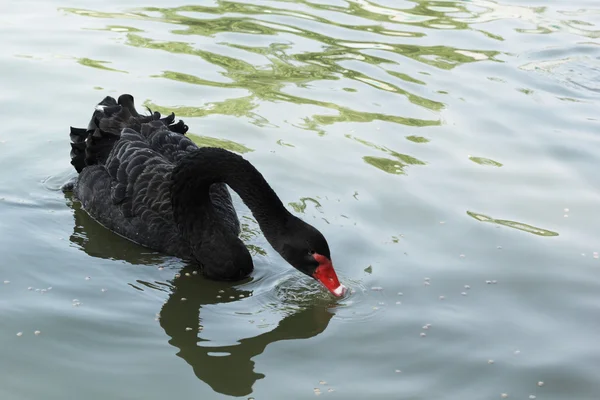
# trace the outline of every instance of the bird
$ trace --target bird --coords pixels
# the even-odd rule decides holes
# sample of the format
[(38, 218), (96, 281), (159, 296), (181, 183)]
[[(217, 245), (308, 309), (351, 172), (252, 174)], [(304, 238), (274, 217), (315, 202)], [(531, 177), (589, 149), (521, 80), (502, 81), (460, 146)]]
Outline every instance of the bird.
[(239, 236), (241, 231), (240, 224), (229, 189), (235, 191), (250, 210), (269, 244), (294, 268), (319, 282), (336, 297), (342, 297), (348, 289), (340, 283), (333, 265), (328, 242), (319, 230), (288, 211), (262, 174), (247, 160), (234, 152), (214, 147), (199, 147), (187, 136), (188, 126), (181, 120), (176, 123), (174, 113), (164, 117), (159, 113), (148, 110), (150, 115), (141, 115), (136, 111), (134, 97), (123, 93), (117, 100), (110, 96), (105, 97), (95, 108), (87, 129), (70, 127), (71, 163), (78, 174), (73, 183), (64, 190), (72, 190), (74, 197), (88, 215), (112, 232), (140, 245), (196, 264), (207, 279), (236, 281), (249, 276), (254, 270), (253, 258)]

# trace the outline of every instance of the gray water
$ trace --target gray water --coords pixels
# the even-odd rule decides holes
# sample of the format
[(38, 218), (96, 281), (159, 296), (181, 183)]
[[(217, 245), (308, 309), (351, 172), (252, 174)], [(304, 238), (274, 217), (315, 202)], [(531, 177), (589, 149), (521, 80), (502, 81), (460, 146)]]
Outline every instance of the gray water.
[[(0, 7), (0, 116), (0, 399), (218, 399), (232, 397), (263, 399), (502, 399), (600, 399), (600, 258), (599, 108), (600, 104), (600, 6), (594, 0), (516, 1), (291, 0), (78, 2), (50, 0), (1, 2)], [(316, 283), (289, 267), (265, 240), (248, 210), (235, 198), (244, 226), (244, 239), (254, 254), (256, 270), (251, 278), (235, 284), (208, 282), (181, 261), (132, 244), (97, 225), (60, 186), (75, 174), (69, 163), (68, 126), (86, 127), (94, 105), (106, 95), (133, 94), (139, 104), (183, 117), (198, 144), (221, 146), (241, 153), (261, 171), (290, 209), (320, 229), (328, 239), (338, 276), (353, 292), (341, 301), (328, 296)]]

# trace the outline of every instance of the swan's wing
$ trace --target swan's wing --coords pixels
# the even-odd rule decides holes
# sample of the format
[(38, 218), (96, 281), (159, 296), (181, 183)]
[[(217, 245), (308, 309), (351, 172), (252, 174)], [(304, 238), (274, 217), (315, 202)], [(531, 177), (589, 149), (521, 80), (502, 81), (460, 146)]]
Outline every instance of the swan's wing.
[(170, 131), (183, 136), (189, 128), (181, 121), (174, 123), (176, 117), (173, 113), (163, 118), (160, 113), (156, 112), (146, 115), (141, 115), (135, 110), (134, 99), (131, 95), (125, 94), (119, 97), (118, 101), (109, 96), (105, 97), (96, 107), (87, 129), (71, 128), (70, 134), (71, 140), (71, 163), (79, 173), (87, 166), (99, 164), (103, 164), (108, 157), (115, 144), (119, 139), (123, 129), (130, 128), (139, 133), (144, 123), (154, 122), (166, 127)]
[[(165, 128), (165, 126), (157, 121), (153, 121), (142, 126), (141, 133), (145, 137), (150, 148), (161, 155), (174, 164), (178, 163), (186, 154), (199, 148), (192, 140), (183, 135), (175, 133)], [(241, 231), (238, 217), (232, 201), (231, 195), (226, 185), (222, 183), (212, 184), (209, 192), (211, 199), (217, 213), (220, 217), (225, 225), (229, 227), (235, 235), (239, 235)]]
[(185, 136), (169, 130), (159, 121), (153, 121), (143, 125), (141, 129), (141, 133), (146, 139), (151, 149), (159, 153), (168, 160), (173, 163), (176, 163), (189, 152), (199, 148), (192, 140)]
[(188, 243), (182, 241), (174, 221), (171, 205), (170, 189), (172, 164), (158, 153), (152, 150), (142, 135), (130, 129), (124, 129), (104, 165), (96, 165), (85, 168), (80, 175), (76, 188), (76, 194), (86, 211), (107, 228), (133, 241), (156, 250), (187, 258), (190, 254)]

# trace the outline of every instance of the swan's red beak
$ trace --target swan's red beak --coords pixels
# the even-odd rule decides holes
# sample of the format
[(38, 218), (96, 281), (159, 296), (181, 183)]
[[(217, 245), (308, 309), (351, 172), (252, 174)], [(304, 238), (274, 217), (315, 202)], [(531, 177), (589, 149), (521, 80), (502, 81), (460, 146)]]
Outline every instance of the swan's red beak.
[(339, 281), (330, 259), (322, 255), (315, 253), (313, 256), (319, 264), (314, 273), (313, 277), (326, 287), (334, 296), (339, 297), (343, 295), (346, 291), (346, 287), (339, 283)]

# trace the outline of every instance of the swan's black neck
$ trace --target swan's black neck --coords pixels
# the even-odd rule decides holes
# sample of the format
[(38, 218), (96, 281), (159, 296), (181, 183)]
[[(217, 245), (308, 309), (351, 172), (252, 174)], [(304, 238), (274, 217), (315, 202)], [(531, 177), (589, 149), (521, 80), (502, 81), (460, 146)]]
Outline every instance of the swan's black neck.
[(218, 224), (218, 221), (209, 221), (215, 218), (214, 209), (210, 201), (209, 189), (212, 184), (220, 182), (225, 183), (238, 194), (251, 211), (268, 241), (276, 248), (276, 238), (283, 233), (290, 218), (294, 219), (259, 171), (241, 156), (223, 149), (206, 147), (194, 151), (181, 160), (172, 173), (172, 202), (175, 220), (179, 224), (189, 224), (193, 218), (201, 219), (203, 223), (211, 223)]

